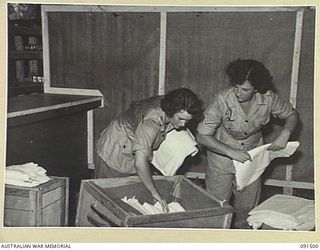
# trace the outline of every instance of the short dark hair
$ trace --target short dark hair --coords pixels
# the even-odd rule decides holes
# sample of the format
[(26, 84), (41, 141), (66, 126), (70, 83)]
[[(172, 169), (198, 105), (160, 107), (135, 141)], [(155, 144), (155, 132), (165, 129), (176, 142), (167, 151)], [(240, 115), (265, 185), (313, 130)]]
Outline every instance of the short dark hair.
[(249, 81), (255, 89), (260, 93), (265, 93), (269, 90), (274, 90), (273, 83), (273, 78), (269, 71), (261, 62), (251, 59), (237, 59), (237, 60), (230, 62), (227, 66), (225, 70), (226, 73), (229, 77), (231, 85), (238, 85), (236, 84), (242, 85), (245, 81)]
[(187, 88), (178, 88), (167, 93), (161, 101), (161, 107), (168, 117), (172, 118), (174, 114), (182, 110), (184, 110), (191, 114), (194, 120), (201, 120), (203, 117), (203, 111), (202, 106), (203, 104), (201, 100), (194, 92)]

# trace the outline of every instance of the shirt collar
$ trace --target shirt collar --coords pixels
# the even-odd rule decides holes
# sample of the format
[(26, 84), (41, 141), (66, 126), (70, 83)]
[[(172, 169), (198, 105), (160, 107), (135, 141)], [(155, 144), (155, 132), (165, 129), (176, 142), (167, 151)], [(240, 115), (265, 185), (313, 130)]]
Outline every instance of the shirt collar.
[(258, 92), (256, 94), (256, 101), (258, 105), (267, 105), (268, 102), (266, 97), (269, 96), (267, 97), (271, 96), (270, 90), (269, 90), (264, 94), (262, 94)]
[[(270, 90), (269, 90), (264, 94), (258, 93), (260, 92), (255, 93), (256, 100), (256, 104), (261, 105), (267, 105), (268, 103), (268, 101), (266, 97), (271, 95)], [(229, 108), (231, 108), (238, 105), (238, 101), (235, 94), (233, 90), (231, 89), (230, 95), (231, 95), (230, 101), (228, 103)]]

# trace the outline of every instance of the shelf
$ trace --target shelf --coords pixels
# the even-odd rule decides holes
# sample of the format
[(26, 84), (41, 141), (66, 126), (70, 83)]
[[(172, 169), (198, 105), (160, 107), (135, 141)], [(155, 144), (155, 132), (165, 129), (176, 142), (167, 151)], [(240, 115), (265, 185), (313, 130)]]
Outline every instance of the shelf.
[(8, 97), (11, 97), (23, 94), (38, 93), (42, 93), (43, 91), (43, 83), (36, 83), (30, 82), (26, 81), (28, 82), (14, 82), (13, 84), (9, 84), (8, 91)]
[(76, 110), (80, 109), (84, 111), (99, 107), (101, 104), (102, 98), (99, 96), (89, 96), (71, 95), (51, 94), (45, 93), (41, 93), (41, 94), (18, 96), (8, 99), (8, 113), (7, 118), (9, 119), (31, 115), (36, 114), (40, 115), (46, 112), (54, 111), (58, 111), (60, 112), (64, 111), (69, 113), (73, 111), (72, 109)]
[(42, 60), (42, 55), (43, 57), (42, 51), (9, 51), (8, 54), (9, 59), (12, 60)]
[(10, 25), (9, 24), (8, 29), (9, 34), (19, 35), (34, 36), (41, 36), (41, 27), (39, 26), (34, 26), (30, 27), (24, 26), (18, 26)]

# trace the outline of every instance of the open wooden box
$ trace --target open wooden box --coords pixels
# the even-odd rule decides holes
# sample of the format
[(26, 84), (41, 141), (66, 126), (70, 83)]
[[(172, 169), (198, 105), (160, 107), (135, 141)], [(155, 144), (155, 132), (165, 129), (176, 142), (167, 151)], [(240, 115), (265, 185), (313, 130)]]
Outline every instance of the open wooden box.
[(177, 228), (229, 228), (232, 216), (232, 207), (212, 196), (205, 190), (183, 176), (173, 176), (169, 177), (159, 176), (154, 176), (154, 181), (159, 191), (167, 202), (178, 201), (187, 211), (163, 214), (144, 215), (121, 200), (126, 196), (129, 198), (135, 196), (141, 203), (146, 202), (154, 205), (154, 201), (151, 195), (144, 186), (138, 176), (131, 176), (133, 177), (95, 179), (82, 181), (76, 219), (76, 226), (83, 227), (101, 226), (136, 227), (154, 227)]

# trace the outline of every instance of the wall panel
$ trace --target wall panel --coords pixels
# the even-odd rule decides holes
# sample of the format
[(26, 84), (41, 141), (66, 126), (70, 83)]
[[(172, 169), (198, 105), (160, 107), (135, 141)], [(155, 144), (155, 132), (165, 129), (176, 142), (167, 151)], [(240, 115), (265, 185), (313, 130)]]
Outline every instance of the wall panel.
[[(169, 90), (183, 86), (191, 88), (202, 98), (206, 107), (213, 94), (228, 85), (228, 80), (224, 72), (224, 68), (229, 62), (238, 58), (252, 58), (263, 62), (273, 75), (276, 89), (283, 99), (289, 101), (294, 40), (295, 32), (296, 12), (263, 12), (220, 13), (214, 12), (212, 13), (168, 13), (167, 48), (166, 89)], [(301, 55), (299, 89), (304, 88), (300, 84), (306, 84), (308, 90), (303, 93), (299, 90), (297, 108), (302, 114), (303, 125), (299, 127), (298, 132), (293, 139), (299, 139), (301, 146), (295, 157), (273, 161), (267, 172), (268, 178), (285, 179), (285, 164), (294, 164), (294, 180), (313, 181), (313, 164), (309, 159), (313, 159), (312, 142), (313, 135), (312, 116), (313, 56), (313, 50), (306, 47), (314, 48), (312, 33), (314, 29), (308, 9), (303, 32), (303, 41)], [(277, 135), (281, 128), (277, 123), (266, 128), (266, 142), (272, 141)]]
[[(118, 114), (129, 106), (131, 101), (145, 98), (157, 93), (159, 73), (160, 12), (48, 12), (51, 87), (99, 89), (105, 98), (105, 107), (94, 112), (95, 132), (95, 143), (103, 128)], [(272, 12), (167, 12), (167, 29), (165, 87), (166, 92), (182, 86), (190, 88), (200, 95), (206, 107), (212, 94), (229, 85), (223, 69), (229, 62), (238, 58), (252, 58), (263, 62), (270, 70), (274, 77), (275, 87), (284, 100), (289, 100), (295, 30), (296, 12)], [(302, 118), (302, 122), (295, 136), (302, 144), (295, 157), (275, 162), (266, 175), (273, 178), (285, 179), (285, 165), (294, 163), (294, 180), (313, 181), (313, 139), (313, 92), (314, 12), (306, 9), (303, 28), (297, 106)], [(273, 125), (266, 137), (267, 142), (272, 140), (279, 131), (279, 126)]]
[(145, 98), (156, 94), (158, 81), (159, 41), (159, 13), (129, 13), (123, 12), (119, 13), (83, 12), (48, 12), (49, 34), (50, 62), (51, 87), (59, 87), (93, 89), (99, 89), (106, 99), (106, 107), (98, 111), (100, 115), (95, 115), (96, 135), (104, 128), (109, 121), (130, 105), (131, 101)]
[(271, 12), (261, 13), (257, 12), (253, 13), (246, 12), (236, 13), (168, 13), (167, 50), (166, 89), (169, 90), (181, 86), (186, 86), (191, 88), (198, 93), (207, 105), (211, 96), (220, 89), (228, 85), (224, 70), (227, 63), (238, 58), (252, 58), (262, 61), (273, 72), (278, 89), (284, 98), (289, 99), (289, 94), (291, 66), (295, 23), (295, 12)]

